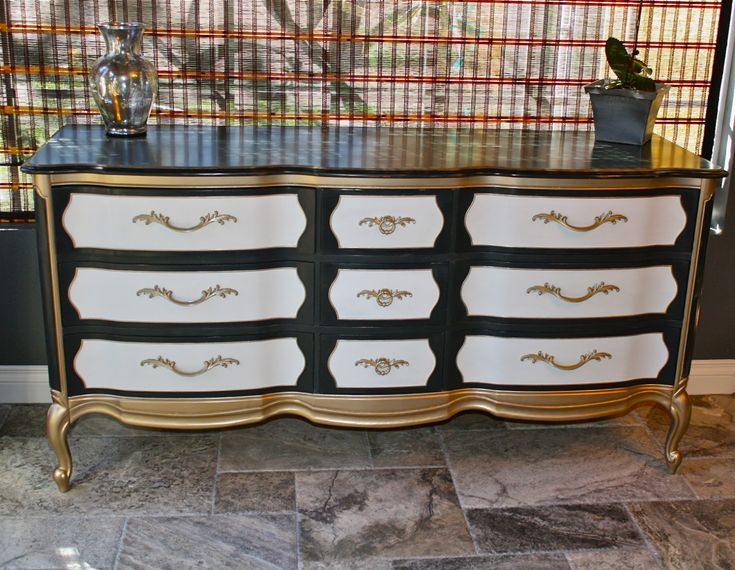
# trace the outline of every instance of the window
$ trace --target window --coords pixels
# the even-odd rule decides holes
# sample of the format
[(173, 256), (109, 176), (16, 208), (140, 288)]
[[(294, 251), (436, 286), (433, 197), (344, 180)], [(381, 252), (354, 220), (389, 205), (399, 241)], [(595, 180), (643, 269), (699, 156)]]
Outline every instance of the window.
[[(0, 0), (0, 45), (3, 77), (1, 126), (0, 217), (6, 219), (32, 218), (32, 198), (29, 179), (18, 172), (20, 163), (64, 122), (100, 123), (87, 82), (87, 67), (105, 51), (96, 23), (110, 20), (141, 21), (147, 25), (144, 53), (159, 69), (158, 101), (151, 118), (152, 123), (242, 124), (327, 122), (331, 124), (534, 129), (591, 129), (590, 108), (582, 85), (609, 74), (604, 59), (604, 41), (614, 35), (631, 45), (640, 0), (247, 0)], [(721, 4), (719, 0), (643, 0), (639, 48), (659, 80), (673, 85), (656, 123), (658, 132), (698, 153), (702, 143)]]

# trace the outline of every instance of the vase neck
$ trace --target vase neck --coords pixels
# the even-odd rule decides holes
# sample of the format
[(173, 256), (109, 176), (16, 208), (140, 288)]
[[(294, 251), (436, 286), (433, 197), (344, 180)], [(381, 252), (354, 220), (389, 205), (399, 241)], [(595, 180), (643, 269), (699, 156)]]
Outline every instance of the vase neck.
[(100, 24), (98, 27), (102, 34), (105, 41), (108, 54), (121, 53), (128, 53), (137, 54), (141, 52), (144, 27), (143, 23), (126, 23), (114, 22), (110, 23)]

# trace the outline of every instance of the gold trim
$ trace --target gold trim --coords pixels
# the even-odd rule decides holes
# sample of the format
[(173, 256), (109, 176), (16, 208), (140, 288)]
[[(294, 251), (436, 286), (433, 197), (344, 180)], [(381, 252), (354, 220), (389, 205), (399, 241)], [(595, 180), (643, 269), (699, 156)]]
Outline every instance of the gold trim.
[(544, 224), (548, 224), (550, 222), (554, 222), (559, 224), (566, 228), (576, 232), (589, 232), (594, 230), (606, 223), (614, 225), (620, 221), (627, 222), (628, 218), (621, 214), (614, 214), (612, 210), (595, 217), (592, 224), (585, 226), (579, 226), (569, 223), (567, 216), (553, 210), (549, 213), (540, 213), (533, 216), (531, 221), (543, 220)]
[(567, 296), (561, 293), (561, 288), (547, 283), (542, 286), (536, 285), (527, 289), (527, 294), (535, 292), (540, 296), (545, 293), (553, 295), (566, 302), (573, 303), (580, 303), (586, 301), (596, 295), (601, 293), (607, 295), (611, 292), (619, 292), (620, 288), (616, 285), (601, 283), (588, 287), (587, 294), (579, 297), (573, 297)]
[(183, 377), (193, 377), (201, 375), (216, 367), (221, 367), (226, 368), (231, 365), (240, 365), (239, 359), (223, 357), (219, 354), (218, 356), (205, 361), (203, 368), (192, 372), (187, 372), (179, 370), (175, 361), (160, 356), (155, 359), (145, 359), (139, 363), (142, 366), (149, 365), (155, 368), (161, 367), (167, 369), (176, 374)]
[(504, 391), (484, 389), (468, 389), (422, 394), (363, 396), (345, 395), (323, 395), (289, 392), (227, 398), (140, 398), (99, 394), (69, 397), (70, 416), (72, 423), (88, 413), (102, 413), (113, 416), (125, 424), (155, 428), (200, 429), (221, 428), (258, 422), (281, 415), (295, 415), (322, 425), (357, 428), (396, 428), (443, 421), (463, 411), (483, 411), (502, 418), (538, 421), (579, 421), (619, 414), (644, 401), (654, 401), (669, 410), (673, 388), (668, 386), (649, 384), (615, 389), (554, 391)]
[(381, 234), (388, 235), (394, 233), (397, 227), (405, 227), (411, 223), (415, 224), (416, 222), (415, 218), (387, 215), (380, 217), (368, 217), (361, 219), (358, 225), (361, 226), (365, 224), (369, 227), (377, 226)]
[(54, 402), (49, 408), (47, 414), (46, 431), (48, 440), (57, 458), (58, 466), (53, 473), (53, 478), (62, 494), (70, 489), (70, 480), (72, 472), (72, 460), (67, 438), (69, 429), (71, 424), (69, 411), (66, 406), (59, 402), (58, 393), (52, 394)]
[(237, 296), (239, 294), (237, 290), (230, 288), (222, 288), (219, 284), (202, 291), (202, 295), (197, 299), (190, 301), (183, 301), (175, 298), (173, 292), (156, 284), (153, 288), (144, 288), (137, 291), (136, 296), (147, 295), (151, 300), (155, 297), (160, 297), (180, 306), (193, 306), (198, 305), (218, 296), (224, 299), (228, 295), (233, 295)]
[(401, 300), (406, 297), (412, 297), (413, 295), (410, 291), (400, 290), (393, 290), (384, 288), (379, 290), (363, 290), (357, 293), (356, 297), (364, 296), (366, 299), (375, 298), (378, 306), (383, 307), (387, 307), (391, 305), (395, 299)]
[(691, 415), (692, 405), (686, 390), (686, 381), (673, 394), (669, 408), (672, 419), (667, 435), (665, 445), (665, 455), (667, 463), (671, 473), (675, 474), (684, 457), (678, 447), (678, 446), (689, 425)]
[(359, 366), (361, 365), (365, 368), (373, 367), (376, 374), (384, 376), (390, 373), (393, 368), (397, 369), (403, 366), (409, 366), (409, 362), (401, 359), (391, 359), (384, 357), (380, 357), (376, 359), (361, 359), (355, 362), (355, 366)]
[(522, 178), (498, 175), (449, 177), (384, 178), (294, 174), (252, 175), (228, 175), (160, 176), (126, 174), (62, 173), (49, 175), (52, 185), (93, 184), (106, 186), (176, 188), (185, 187), (229, 188), (234, 187), (243, 188), (283, 186), (301, 186), (344, 189), (357, 188), (372, 188), (381, 189), (392, 188), (425, 190), (440, 189), (474, 188), (478, 187), (542, 189), (559, 188), (562, 181), (564, 190), (642, 190), (654, 188), (700, 188), (702, 179), (694, 177), (670, 177), (653, 179), (643, 174), (638, 178), (567, 179), (553, 178)]
[(526, 354), (519, 359), (522, 361), (529, 360), (533, 365), (537, 362), (544, 362), (559, 370), (568, 371), (572, 371), (577, 369), (592, 361), (600, 361), (606, 358), (611, 359), (612, 355), (606, 352), (599, 352), (596, 350), (592, 350), (591, 352), (581, 355), (579, 361), (570, 365), (563, 365), (556, 362), (554, 356), (540, 351), (534, 354)]
[(151, 210), (150, 214), (139, 214), (132, 219), (133, 224), (139, 221), (144, 222), (146, 226), (155, 223), (159, 224), (173, 231), (183, 233), (187, 233), (197, 231), (215, 222), (222, 226), (229, 221), (237, 223), (237, 217), (227, 214), (221, 214), (217, 211), (212, 212), (200, 217), (199, 223), (190, 227), (182, 227), (172, 224), (169, 217)]

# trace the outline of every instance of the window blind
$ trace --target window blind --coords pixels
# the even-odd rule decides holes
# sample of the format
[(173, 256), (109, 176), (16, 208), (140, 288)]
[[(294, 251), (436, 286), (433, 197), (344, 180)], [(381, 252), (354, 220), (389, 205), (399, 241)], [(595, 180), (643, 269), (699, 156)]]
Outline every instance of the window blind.
[(673, 86), (657, 119), (656, 131), (695, 152), (700, 152), (716, 43), (721, 0), (473, 0), (0, 0), (0, 43), (2, 71), (0, 130), (0, 219), (31, 219), (32, 195), (29, 179), (19, 172), (19, 165), (63, 123), (101, 123), (87, 82), (88, 66), (104, 53), (104, 44), (95, 24), (106, 21), (141, 21), (147, 25), (143, 54), (156, 65), (159, 75), (158, 99), (151, 116), (151, 123), (236, 124), (292, 124), (325, 123), (336, 126), (591, 130), (590, 104), (581, 87), (596, 79), (611, 76), (604, 59), (604, 41), (612, 35), (632, 46), (637, 14), (642, 5), (638, 47), (657, 79)]

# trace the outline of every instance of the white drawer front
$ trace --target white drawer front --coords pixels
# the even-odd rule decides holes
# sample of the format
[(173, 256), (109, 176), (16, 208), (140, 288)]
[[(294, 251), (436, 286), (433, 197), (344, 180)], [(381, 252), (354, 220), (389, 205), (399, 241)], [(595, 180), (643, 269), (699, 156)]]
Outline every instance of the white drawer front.
[(105, 249), (155, 251), (188, 251), (247, 250), (280, 247), (296, 247), (299, 239), (306, 227), (306, 217), (295, 194), (226, 197), (218, 196), (177, 197), (149, 196), (116, 196), (89, 194), (73, 194), (63, 216), (63, 225), (75, 246)]
[(251, 321), (281, 318), (295, 318), (306, 297), (306, 290), (298, 276), (296, 268), (283, 268), (243, 271), (205, 272), (178, 272), (124, 271), (90, 268), (78, 268), (69, 290), (69, 299), (82, 319), (97, 319), (124, 322), (150, 322), (183, 323)]
[[(84, 339), (74, 361), (74, 368), (86, 387), (132, 391), (155, 392), (202, 392), (258, 389), (279, 386), (295, 386), (306, 362), (295, 338), (275, 339), (241, 342), (201, 343), (143, 343)], [(165, 365), (155, 362), (160, 358), (174, 363), (176, 372)]]
[(439, 289), (430, 269), (402, 270), (382, 270), (340, 269), (329, 291), (329, 299), (339, 319), (358, 319), (373, 320), (396, 319), (425, 319), (430, 317), (431, 313), (439, 298)]
[[(639, 335), (616, 337), (561, 339), (521, 338), (504, 338), (488, 336), (467, 336), (457, 356), (457, 365), (465, 382), (512, 385), (567, 385), (618, 382), (639, 379), (655, 379), (668, 360), (669, 353), (661, 333), (651, 333)], [(583, 363), (573, 370), (562, 370), (539, 358), (539, 353), (552, 357), (557, 365), (571, 367)]]
[[(673, 245), (686, 224), (686, 216), (679, 196), (667, 196), (624, 198), (611, 197), (599, 198), (579, 198), (477, 194), (467, 212), (465, 222), (473, 246), (529, 247), (536, 248), (595, 248), (638, 247), (660, 245)], [(577, 229), (568, 228), (553, 219), (555, 214)]]
[(495, 267), (472, 267), (461, 288), (461, 297), (470, 316), (488, 316), (514, 318), (581, 318), (625, 316), (652, 313), (664, 314), (676, 295), (678, 288), (670, 265), (644, 268), (585, 270), (515, 269)]
[(427, 339), (382, 341), (378, 340), (338, 340), (334, 349), (328, 360), (328, 368), (335, 380), (338, 388), (389, 388), (422, 386), (426, 385), (436, 365), (436, 360)]
[(432, 248), (445, 222), (434, 196), (368, 196), (342, 195), (331, 217), (330, 225), (340, 248)]

